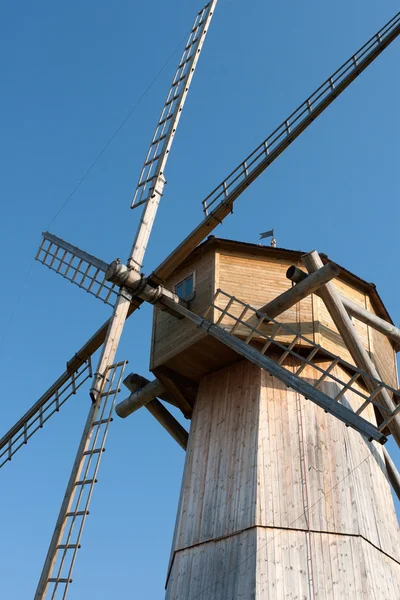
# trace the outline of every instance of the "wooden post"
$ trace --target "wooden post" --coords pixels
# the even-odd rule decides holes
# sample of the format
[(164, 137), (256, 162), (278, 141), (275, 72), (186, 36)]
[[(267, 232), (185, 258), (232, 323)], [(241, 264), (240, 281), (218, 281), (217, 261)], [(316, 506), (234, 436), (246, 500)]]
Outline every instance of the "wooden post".
[(146, 405), (164, 392), (164, 386), (156, 379), (150, 382), (149, 382), (143, 387), (132, 392), (129, 397), (117, 404), (115, 408), (115, 411), (120, 418), (125, 418), (142, 407)]
[[(380, 377), (372, 361), (363, 346), (357, 334), (344, 306), (339, 294), (332, 283), (328, 283), (320, 288), (319, 292), (334, 322), (356, 365), (374, 379), (380, 380)], [(321, 268), (323, 264), (319, 254), (315, 251), (302, 256), (302, 260), (308, 271), (311, 273)], [(396, 406), (386, 390), (383, 388), (378, 397), (383, 406), (391, 413), (395, 410)], [(398, 445), (400, 446), (400, 417), (398, 414), (388, 425), (391, 432)], [(375, 390), (376, 386), (369, 378), (365, 378), (365, 384), (371, 393)], [(383, 414), (384, 419), (388, 415)]]
[[(153, 399), (149, 401), (144, 406), (185, 451), (187, 448), (189, 434), (165, 407), (153, 395)], [(136, 408), (129, 412), (129, 398), (138, 394), (137, 383), (136, 384), (129, 375), (123, 382), (125, 386), (133, 392), (127, 400), (122, 402), (115, 408), (118, 415), (124, 418), (133, 412)], [(159, 396), (164, 395), (164, 387), (156, 380), (152, 382), (143, 377), (142, 380), (146, 383), (146, 387), (157, 382), (158, 386), (152, 385), (153, 393), (156, 388), (159, 390)], [(120, 408), (120, 412), (116, 409), (126, 402), (124, 407)]]
[[(363, 308), (343, 295), (339, 294), (341, 300), (348, 313), (356, 318), (360, 321), (376, 330), (386, 336), (398, 345), (400, 345), (400, 330), (392, 324)], [(292, 265), (287, 271), (286, 275), (288, 279), (297, 284), (294, 289), (296, 289), (297, 285), (310, 277), (300, 269)], [(313, 292), (320, 296), (319, 290), (318, 289)]]
[(260, 308), (259, 312), (264, 313), (272, 318), (276, 317), (309, 295), (314, 292), (324, 284), (327, 283), (340, 274), (340, 268), (335, 263), (328, 263), (307, 277), (293, 288), (286, 291), (267, 304)]

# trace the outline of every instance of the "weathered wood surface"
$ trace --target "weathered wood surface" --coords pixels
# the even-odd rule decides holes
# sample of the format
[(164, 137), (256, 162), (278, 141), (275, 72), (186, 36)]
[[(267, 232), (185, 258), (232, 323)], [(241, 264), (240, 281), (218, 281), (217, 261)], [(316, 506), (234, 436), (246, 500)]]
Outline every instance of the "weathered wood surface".
[[(360, 340), (335, 287), (332, 283), (328, 283), (320, 288), (320, 294), (346, 346), (357, 366), (362, 370), (375, 379), (380, 380), (379, 374)], [(314, 251), (303, 256), (303, 262), (309, 272), (317, 271), (323, 264), (317, 252)], [(380, 402), (390, 413), (394, 411), (396, 406), (389, 394), (384, 388), (378, 396)], [(389, 423), (389, 428), (398, 445), (400, 446), (400, 415), (398, 415)], [(372, 392), (376, 389), (376, 384), (366, 377), (365, 382), (368, 389)], [(388, 415), (382, 414), (384, 418)]]
[[(293, 264), (293, 253), (279, 253), (251, 252), (237, 244), (231, 249), (210, 244), (189, 258), (168, 280), (167, 285), (172, 289), (175, 284), (194, 270), (196, 274), (196, 297), (190, 304), (190, 309), (202, 315), (210, 304), (215, 291), (219, 288), (256, 308), (269, 307), (284, 294), (289, 296), (298, 292), (292, 290), (285, 271)], [(228, 364), (235, 359), (221, 351), (221, 347), (207, 339), (202, 331), (189, 323), (179, 323), (165, 312), (155, 311), (154, 316), (151, 367), (153, 371), (165, 365), (196, 380), (205, 374)], [(334, 354), (339, 354), (350, 363), (355, 363), (323, 301), (315, 295), (316, 291), (280, 313), (278, 320)], [(366, 351), (372, 355), (385, 382), (393, 387), (396, 376), (395, 361), (391, 343), (380, 333), (374, 331), (365, 323), (357, 319), (353, 323)], [(366, 285), (342, 271), (335, 280), (335, 284), (342, 298), (346, 297), (349, 303), (373, 313)], [(277, 335), (277, 341), (290, 344), (294, 336), (285, 332)], [(233, 325), (233, 320), (226, 316), (221, 324), (228, 328)], [(215, 322), (220, 314), (217, 309), (208, 317)], [(262, 330), (266, 333), (272, 333), (272, 325), (264, 325)], [(216, 303), (222, 308), (224, 303), (221, 297)], [(307, 341), (301, 340), (298, 345), (307, 346)], [(379, 352), (374, 352), (374, 345), (379, 348)], [(241, 336), (241, 328), (236, 332)]]
[(263, 306), (259, 309), (260, 313), (266, 313), (269, 317), (274, 318), (290, 308), (317, 290), (322, 285), (330, 281), (339, 275), (340, 271), (339, 267), (333, 263), (328, 263), (313, 273), (295, 286), (281, 294), (273, 300)]
[[(398, 600), (400, 589), (400, 553), (397, 521), (387, 477), (382, 448), (369, 443), (357, 433), (253, 365), (243, 361), (202, 378), (193, 416), (166, 596), (168, 600), (179, 600), (203, 593), (205, 598), (224, 600), (239, 598), (245, 600), (277, 598), (311, 598), (310, 586), (314, 586), (315, 599), (356, 598)], [(344, 401), (356, 408), (360, 402), (355, 394), (346, 392)], [(306, 376), (312, 380), (316, 374), (309, 368)], [(313, 585), (308, 571), (312, 562)], [(372, 407), (368, 418), (374, 419)]]
[[(204, 333), (197, 329), (193, 324), (186, 320), (177, 324), (177, 320), (166, 312), (155, 309), (153, 321), (153, 334), (150, 365), (151, 370), (162, 364), (166, 364), (172, 357), (183, 351), (204, 337)], [(214, 282), (213, 257), (210, 252), (186, 263), (174, 272), (167, 281), (166, 287), (173, 291), (175, 285), (194, 272), (195, 276), (196, 292), (195, 297), (190, 303), (190, 309), (199, 314), (204, 312), (211, 302)]]
[(120, 418), (125, 418), (149, 403), (157, 397), (162, 395), (165, 389), (159, 380), (156, 379), (148, 382), (144, 387), (131, 393), (129, 397), (116, 404), (115, 411)]
[[(400, 345), (400, 330), (391, 323), (379, 317), (373, 312), (362, 307), (361, 305), (354, 302), (345, 295), (341, 293), (340, 298), (344, 305), (348, 313), (367, 325), (386, 336), (394, 342), (396, 346)], [(291, 281), (298, 284), (304, 281), (310, 276), (305, 273), (300, 269), (292, 265), (288, 270), (286, 276)], [(314, 293), (318, 294), (318, 290), (315, 289)]]
[[(162, 426), (185, 451), (188, 443), (188, 433), (175, 418), (163, 405), (156, 397), (145, 404), (145, 407)], [(131, 375), (124, 380), (124, 385), (135, 393), (137, 390), (137, 382), (135, 382), (135, 374)], [(124, 409), (118, 411), (118, 405), (116, 409), (117, 414), (123, 418), (131, 414), (128, 410), (126, 415)], [(165, 392), (163, 387), (158, 383), (158, 389), (160, 397), (165, 397)], [(136, 380), (141, 378), (148, 386), (151, 382), (145, 378), (136, 375)]]

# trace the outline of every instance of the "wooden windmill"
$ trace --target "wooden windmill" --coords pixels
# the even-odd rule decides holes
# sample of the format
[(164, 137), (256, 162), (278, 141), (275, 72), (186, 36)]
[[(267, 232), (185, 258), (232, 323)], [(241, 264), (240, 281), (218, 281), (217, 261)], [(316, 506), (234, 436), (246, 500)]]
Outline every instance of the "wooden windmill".
[[(37, 260), (114, 308), (111, 318), (72, 356), (63, 374), (0, 441), (0, 466), (4, 465), (92, 375), (91, 356), (101, 349), (90, 390), (89, 412), (34, 599), (65, 598), (72, 580), (72, 574), (111, 419), (126, 363), (115, 358), (125, 321), (144, 301), (154, 305), (151, 365), (154, 382), (132, 373), (123, 381), (132, 393), (115, 407), (117, 415), (125, 417), (144, 405), (186, 451), (187, 455), (167, 581), (168, 600), (204, 598), (368, 598), (378, 596), (392, 600), (400, 598), (400, 556), (398, 540), (393, 537), (397, 526), (388, 480), (400, 496), (400, 478), (384, 446), (390, 433), (400, 446), (400, 404), (394, 354), (400, 346), (400, 330), (394, 327), (375, 288), (316, 252), (303, 253), (212, 238), (209, 234), (230, 214), (236, 199), (350, 84), (400, 33), (400, 12), (315, 91), (203, 200), (205, 218), (148, 277), (141, 272), (146, 248), (165, 183), (165, 167), (191, 81), (217, 1), (212, 0), (198, 13), (164, 106), (139, 179), (132, 207), (142, 206), (142, 216), (127, 262), (107, 263), (49, 233), (44, 233)], [(165, 403), (174, 405), (192, 420), (189, 434), (167, 409)]]

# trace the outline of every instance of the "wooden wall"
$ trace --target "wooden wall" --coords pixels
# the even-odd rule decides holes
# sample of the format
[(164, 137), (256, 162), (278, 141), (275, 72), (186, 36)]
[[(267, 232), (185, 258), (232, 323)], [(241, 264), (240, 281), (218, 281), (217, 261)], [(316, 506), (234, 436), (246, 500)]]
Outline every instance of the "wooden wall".
[[(187, 320), (178, 320), (169, 314), (158, 309), (154, 309), (152, 343), (150, 365), (151, 369), (168, 362), (170, 358), (197, 342), (205, 336), (204, 332), (196, 328), (196, 326)], [(196, 280), (196, 296), (190, 303), (190, 309), (197, 314), (202, 314), (210, 304), (214, 291), (214, 254), (209, 251), (195, 258), (184, 263), (166, 282), (166, 287), (173, 290), (174, 286), (194, 271)]]
[[(165, 283), (170, 289), (194, 270), (196, 278), (196, 296), (189, 307), (198, 314), (203, 314), (211, 302), (215, 292), (219, 288), (258, 309), (290, 288), (292, 284), (286, 277), (287, 268), (294, 264), (304, 269), (299, 256), (288, 253), (263, 253), (240, 248), (239, 243), (236, 249), (211, 246), (205, 247), (204, 251), (195, 253)], [(167, 313), (155, 309), (150, 369), (155, 369), (163, 364), (197, 381), (203, 374), (224, 366), (236, 358), (231, 354), (226, 356), (220, 346), (187, 320), (179, 321)], [(354, 364), (322, 300), (317, 295), (311, 295), (280, 315), (277, 319), (334, 354), (338, 354), (350, 363)], [(375, 362), (383, 380), (390, 385), (397, 388), (397, 375), (395, 355), (392, 343), (383, 335), (353, 318), (354, 326), (367, 350)], [(356, 280), (351, 283), (345, 274), (333, 282), (340, 292), (362, 307), (374, 312), (372, 304), (364, 285)], [(288, 343), (293, 339), (293, 335), (281, 334), (276, 338), (281, 342)], [(235, 323), (226, 316), (221, 325), (229, 329)], [(221, 296), (217, 303), (222, 309), (228, 300)], [(231, 310), (237, 317), (242, 309), (238, 304)], [(207, 318), (216, 321), (220, 314), (217, 310)], [(273, 328), (271, 324), (265, 328), (265, 333), (271, 333)], [(249, 331), (238, 329), (237, 336)], [(303, 339), (299, 344), (308, 345)]]
[[(293, 258), (278, 258), (253, 255), (247, 252), (245, 253), (221, 251), (218, 258), (216, 274), (216, 287), (229, 294), (234, 296), (256, 308), (260, 308), (280, 294), (291, 288), (292, 284), (286, 277), (286, 271), (293, 263)], [(281, 314), (278, 320), (290, 326), (295, 330), (314, 341), (313, 297), (309, 296), (295, 306)], [(280, 341), (290, 341), (293, 336), (281, 335), (276, 338)], [(226, 302), (222, 297), (218, 303), (222, 308)], [(229, 325), (229, 319), (225, 318), (222, 324)], [(241, 312), (237, 306), (236, 313)]]
[[(167, 600), (180, 600), (202, 594), (206, 599), (230, 600), (237, 598), (248, 600), (295, 598), (330, 600), (341, 598), (380, 598), (396, 600), (400, 597), (400, 553), (397, 521), (380, 446), (370, 443), (338, 420), (247, 361), (243, 361), (202, 378), (193, 414), (167, 587)], [(359, 404), (356, 394), (346, 393), (343, 400), (356, 408)], [(312, 380), (316, 376), (310, 368), (305, 375)], [(374, 420), (373, 410), (369, 409), (369, 419)], [(325, 392), (335, 393), (326, 386)]]

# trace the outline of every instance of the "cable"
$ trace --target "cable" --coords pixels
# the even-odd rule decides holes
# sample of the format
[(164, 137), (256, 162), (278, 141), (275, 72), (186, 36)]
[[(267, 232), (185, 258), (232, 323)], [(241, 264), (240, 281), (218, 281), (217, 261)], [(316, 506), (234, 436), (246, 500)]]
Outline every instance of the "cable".
[[(132, 114), (149, 91), (175, 55), (181, 45), (187, 38), (189, 31), (187, 31), (174, 50), (136, 102), (108, 140), (105, 145), (67, 197), (48, 224), (45, 229), (48, 230), (66, 206), (86, 178), (106, 151), (122, 128), (127, 122)], [(0, 346), (1, 346), (11, 323), (15, 315), (19, 303), (21, 299), (30, 275), (35, 259), (32, 259), (18, 295), (16, 299), (10, 316), (0, 339)]]
[[(224, 574), (221, 578), (195, 596), (189, 599), (191, 600), (195, 600), (214, 587), (229, 575), (234, 572), (249, 559), (256, 555), (270, 543), (276, 539), (285, 530), (282, 530), (274, 536), (274, 537), (248, 556), (232, 569)], [(339, 485), (377, 451), (378, 447), (374, 447), (373, 451), (368, 454), (362, 461), (347, 473), (344, 477), (325, 493), (313, 504), (305, 511), (299, 515), (296, 519), (289, 523), (288, 527), (292, 526), (295, 523), (307, 513)]]
[(56, 219), (68, 203), (77, 190), (89, 174), (123, 127), (129, 119), (132, 114), (146, 95), (177, 52), (182, 43), (186, 40), (189, 30), (178, 44), (175, 49), (150, 83), (144, 91), (109, 139), (101, 151), (75, 186), (53, 218), (47, 226), (47, 230)]

